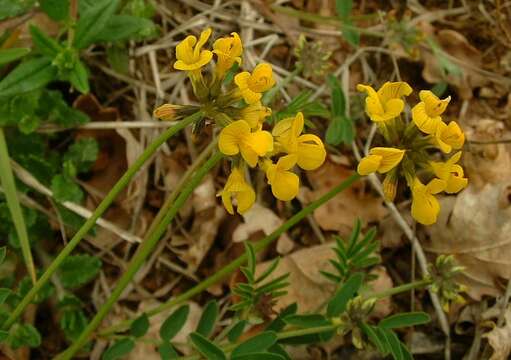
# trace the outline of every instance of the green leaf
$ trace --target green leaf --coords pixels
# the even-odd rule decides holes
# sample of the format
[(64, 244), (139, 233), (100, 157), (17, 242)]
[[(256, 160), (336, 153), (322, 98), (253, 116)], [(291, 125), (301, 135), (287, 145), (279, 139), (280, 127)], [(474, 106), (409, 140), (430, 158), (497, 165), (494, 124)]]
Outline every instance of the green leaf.
[(5, 18), (17, 16), (22, 14), (28, 11), (35, 4), (36, 0), (19, 0), (15, 1), (11, 0), (0, 0), (0, 20), (4, 20)]
[(165, 320), (160, 329), (160, 336), (163, 340), (170, 341), (181, 329), (185, 324), (189, 314), (189, 305), (183, 305), (172, 313), (169, 317)]
[(144, 336), (147, 332), (149, 328), (150, 325), (148, 316), (144, 313), (136, 319), (133, 322), (130, 327), (130, 333), (135, 337), (140, 337)]
[(343, 117), (336, 116), (331, 119), (325, 135), (325, 139), (328, 144), (335, 146), (340, 145), (343, 141)]
[(360, 34), (358, 30), (353, 27), (353, 24), (351, 20), (347, 19), (345, 19), (342, 24), (341, 27), (342, 35), (348, 43), (355, 47), (358, 47), (360, 43)]
[(442, 97), (443, 94), (447, 91), (448, 85), (446, 82), (440, 82), (436, 84), (435, 84), (431, 90), (437, 97)]
[(97, 142), (94, 138), (84, 138), (79, 139), (69, 147), (63, 157), (64, 163), (70, 163), (66, 166), (72, 166), (74, 170), (74, 174), (67, 174), (74, 177), (77, 173), (84, 173), (90, 170), (90, 168), (96, 160), (99, 153), (99, 146)]
[(40, 0), (40, 5), (42, 10), (52, 19), (56, 21), (61, 21), (67, 18), (69, 13), (69, 7), (70, 3), (69, 0)]
[(286, 351), (280, 344), (276, 343), (268, 349), (269, 352), (280, 355), (283, 359), (288, 360), (292, 360), (288, 353)]
[(333, 297), (329, 302), (327, 308), (327, 316), (329, 317), (338, 316), (346, 310), (346, 306), (349, 300), (353, 298), (363, 284), (364, 277), (363, 273), (358, 272), (351, 275), (348, 279), (336, 293)]
[(7, 288), (0, 288), (0, 305), (4, 303), (8, 297), (12, 294), (12, 290)]
[(2, 330), (0, 330), (0, 343), (7, 339), (9, 335), (10, 334), (6, 331)]
[(234, 356), (234, 354), (231, 358), (231, 360), (283, 360), (287, 359), (283, 356), (279, 354), (267, 352), (255, 352), (257, 353), (253, 353), (247, 354)]
[(2, 246), (1, 248), (0, 246), (0, 265), (4, 262), (6, 255), (7, 250), (6, 246)]
[(375, 346), (380, 353), (381, 354), (385, 356), (387, 353), (387, 347), (385, 343), (380, 338), (374, 328), (370, 325), (364, 323), (360, 323), (359, 326), (361, 330), (365, 333), (368, 338)]
[(72, 179), (67, 176), (60, 174), (54, 176), (51, 183), (51, 188), (54, 197), (57, 201), (62, 202), (69, 201), (79, 203), (83, 200), (83, 193), (79, 185), (76, 184)]
[(108, 22), (102, 31), (97, 34), (95, 38), (96, 41), (113, 42), (117, 42), (131, 39), (148, 27), (153, 27), (153, 22), (147, 19), (128, 15), (113, 15)]
[(132, 351), (135, 345), (134, 341), (130, 338), (124, 338), (117, 341), (104, 352), (102, 356), (102, 360), (113, 360), (118, 359), (126, 355)]
[(211, 360), (227, 360), (226, 356), (222, 350), (217, 346), (213, 343), (201, 335), (197, 333), (192, 333), (189, 335), (192, 343), (196, 350), (203, 355), (206, 359)]
[[(32, 303), (37, 304), (41, 303), (46, 300), (53, 295), (55, 290), (53, 284), (50, 282), (46, 282), (42, 287), (37, 293), (37, 295), (33, 298)], [(32, 289), (33, 285), (30, 277), (26, 276), (19, 282), (17, 292), (19, 296), (23, 297)]]
[(237, 341), (238, 339), (242, 334), (247, 323), (247, 321), (245, 320), (241, 320), (233, 326), (227, 334), (227, 339), (228, 337), (229, 342), (233, 343)]
[(82, 332), (86, 327), (88, 323), (88, 320), (82, 308), (83, 304), (76, 296), (67, 294), (59, 303), (58, 307), (61, 311), (59, 324), (64, 333), (66, 338), (70, 341), (76, 341)]
[(176, 351), (170, 343), (171, 342), (163, 342), (158, 348), (158, 353), (159, 351), (162, 360), (166, 360), (175, 359), (179, 357), (178, 353)]
[(344, 116), (346, 107), (346, 100), (345, 95), (342, 89), (341, 85), (336, 77), (332, 75), (327, 76), (327, 81), (331, 89), (332, 107), (332, 112), (333, 116)]
[(385, 336), (390, 347), (390, 352), (395, 360), (404, 360), (404, 357), (401, 348), (401, 344), (397, 336), (393, 331), (387, 329), (383, 329), (381, 328)]
[(411, 312), (407, 313), (402, 313), (393, 315), (381, 320), (377, 326), (387, 329), (401, 328), (404, 327), (419, 325), (427, 323), (431, 321), (430, 317), (427, 313), (421, 312)]
[(42, 54), (47, 56), (51, 58), (55, 58), (63, 49), (61, 45), (54, 39), (45, 33), (36, 26), (32, 25), (31, 24), (30, 29), (32, 40), (35, 46)]
[(88, 73), (87, 69), (85, 65), (82, 61), (78, 60), (74, 65), (72, 70), (69, 75), (69, 80), (72, 85), (79, 91), (83, 94), (87, 94), (90, 90), (88, 78)]
[(348, 18), (350, 16), (352, 9), (353, 5), (352, 0), (336, 0), (336, 9), (338, 16), (342, 19)]
[(245, 341), (240, 344), (233, 350), (231, 354), (233, 358), (237, 356), (245, 355), (247, 354), (261, 352), (267, 349), (273, 345), (277, 342), (277, 336), (275, 332), (270, 331), (266, 331), (255, 336)]
[(7, 341), (13, 349), (17, 349), (21, 347), (27, 346), (33, 348), (39, 347), (41, 343), (41, 337), (39, 333), (36, 328), (29, 324), (16, 324), (11, 327)]
[(208, 302), (203, 311), (197, 327), (196, 332), (206, 337), (210, 335), (214, 329), (215, 323), (218, 316), (219, 310), (218, 304), (214, 299)]
[(91, 7), (87, 8), (83, 14), (82, 13), (77, 23), (74, 42), (74, 46), (79, 49), (87, 47), (95, 41), (96, 37), (105, 27), (113, 15), (117, 7), (119, 0), (100, 0)]
[(330, 321), (324, 316), (320, 314), (305, 314), (303, 315), (291, 315), (284, 318), (284, 320), (287, 324), (302, 328), (309, 328), (330, 325)]
[(44, 57), (39, 57), (27, 61), (20, 64), (13, 70), (2, 80), (0, 82), (0, 97), (10, 96), (27, 92), (40, 88), (52, 81), (56, 78), (57, 70), (51, 63), (51, 59)]
[(406, 360), (414, 360), (412, 355), (410, 351), (407, 349), (406, 345), (401, 342), (400, 343), (401, 352), (403, 356), (403, 359)]
[(10, 48), (8, 49), (0, 49), (0, 66), (14, 61), (23, 57), (29, 53), (30, 53), (30, 49), (28, 48)]
[(88, 255), (70, 255), (63, 260), (59, 268), (58, 274), (63, 286), (67, 288), (75, 288), (85, 284), (97, 276), (102, 264), (100, 259), (96, 257)]
[(109, 47), (106, 50), (107, 58), (108, 62), (112, 68), (114, 70), (119, 73), (124, 74), (128, 74), (129, 70), (129, 55), (128, 50), (125, 46), (117, 44)]

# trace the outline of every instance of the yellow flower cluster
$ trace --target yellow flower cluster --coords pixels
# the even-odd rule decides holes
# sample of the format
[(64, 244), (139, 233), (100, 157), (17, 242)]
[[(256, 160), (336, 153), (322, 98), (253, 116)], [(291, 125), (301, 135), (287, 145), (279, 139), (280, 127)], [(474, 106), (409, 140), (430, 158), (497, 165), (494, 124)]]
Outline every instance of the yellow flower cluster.
[[(211, 29), (202, 32), (198, 40), (195, 36), (189, 36), (176, 46), (176, 56), (175, 69), (186, 71), (192, 83), (194, 92), (200, 103), (200, 107), (182, 106), (165, 104), (155, 109), (154, 116), (164, 120), (177, 119), (193, 111), (201, 110), (207, 118), (213, 120), (221, 129), (218, 140), (219, 151), (230, 158), (232, 170), (220, 195), (225, 208), (230, 214), (234, 214), (233, 199), (236, 203), (236, 211), (241, 214), (250, 209), (256, 198), (255, 191), (247, 179), (248, 169), (259, 167), (265, 174), (274, 196), (278, 199), (288, 202), (298, 194), (299, 186), (299, 177), (292, 171), (295, 166), (305, 170), (312, 170), (321, 166), (326, 157), (326, 151), (320, 138), (311, 134), (302, 134), (304, 129), (304, 118), (302, 112), (293, 117), (284, 119), (276, 123), (273, 129), (264, 130), (266, 118), (271, 115), (271, 109), (263, 105), (261, 101), (264, 93), (276, 85), (271, 65), (264, 63), (258, 64), (251, 72), (245, 71), (234, 74), (234, 87), (226, 81), (226, 75), (233, 70), (235, 64), (241, 65), (243, 49), (241, 39), (237, 33), (232, 33), (230, 37), (220, 38), (213, 42), (213, 51), (203, 49), (211, 36)], [(216, 59), (211, 76), (204, 76), (201, 71), (212, 62), (215, 55)]]
[[(404, 177), (412, 193), (412, 202), (411, 211), (413, 218), (422, 224), (429, 225), (435, 223), (440, 209), (440, 204), (434, 195), (444, 192), (451, 194), (457, 193), (467, 186), (468, 180), (464, 176), (463, 168), (457, 164), (461, 157), (461, 151), (457, 151), (445, 162), (432, 160), (431, 149), (437, 149), (446, 154), (462, 149), (465, 139), (464, 134), (456, 122), (452, 121), (446, 124), (442, 118), (451, 98), (439, 99), (433, 92), (424, 90), (419, 92), (420, 102), (411, 109), (412, 121), (406, 124), (401, 115), (405, 107), (404, 98), (412, 93), (412, 89), (406, 82), (387, 82), (377, 91), (370, 86), (359, 84), (356, 89), (366, 93), (365, 110), (370, 119), (376, 123), (388, 146), (371, 148), (369, 154), (360, 161), (357, 169), (360, 175), (367, 175), (375, 172), (386, 174), (383, 183), (383, 189), (387, 200), (394, 201), (399, 179)], [(426, 185), (420, 178), (428, 178)]]

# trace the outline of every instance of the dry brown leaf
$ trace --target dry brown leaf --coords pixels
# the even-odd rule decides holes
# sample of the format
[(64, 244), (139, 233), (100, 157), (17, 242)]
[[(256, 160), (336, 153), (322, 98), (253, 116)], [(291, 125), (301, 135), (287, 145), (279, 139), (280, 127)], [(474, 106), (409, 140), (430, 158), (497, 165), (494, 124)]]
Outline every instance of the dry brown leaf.
[[(314, 217), (320, 227), (326, 230), (331, 230), (338, 231), (343, 235), (348, 235), (356, 219), (360, 219), (365, 223), (378, 221), (384, 218), (387, 212), (383, 204), (383, 200), (380, 198), (364, 191), (364, 183), (358, 182), (346, 189), (314, 212)], [(308, 178), (313, 187), (314, 191), (305, 191), (301, 198), (307, 202), (315, 200), (353, 174), (352, 170), (350, 170), (343, 166), (327, 161), (322, 167), (315, 171), (307, 173)]]
[[(244, 222), (236, 228), (232, 236), (232, 242), (242, 242), (249, 238), (256, 233), (261, 232), (268, 236), (270, 234), (283, 224), (283, 220), (275, 214), (272, 210), (256, 202), (252, 207), (252, 208), (243, 214)], [(285, 232), (277, 241), (277, 249), (280, 249), (279, 254), (288, 254), (294, 247), (294, 243)]]
[(482, 336), (487, 339), (489, 344), (493, 350), (493, 353), (489, 360), (504, 360), (509, 359), (511, 352), (511, 309), (509, 306), (505, 313), (505, 325), (501, 327), (496, 327), (487, 333)]
[(459, 264), (466, 268), (460, 280), (468, 286), (468, 294), (475, 299), (479, 300), (484, 295), (498, 295), (501, 290), (498, 286), (499, 280), (506, 280), (511, 279), (511, 240), (509, 236), (511, 229), (511, 212), (510, 201), (511, 183), (507, 182), (498, 184), (487, 184), (479, 191), (473, 187), (469, 187), (455, 197), (446, 197), (441, 200), (442, 209), (438, 221), (435, 225), (425, 228), (429, 236), (423, 246), (428, 252), (454, 254)]
[[(291, 304), (296, 302), (300, 313), (304, 313), (312, 311), (317, 311), (332, 295), (336, 287), (319, 272), (322, 271), (333, 271), (329, 260), (335, 258), (332, 248), (334, 243), (328, 243), (300, 250), (293, 253), (282, 258), (276, 271), (271, 275), (270, 279), (273, 279), (284, 274), (289, 273), (289, 279), (290, 285), (286, 289), (289, 293), (277, 299), (275, 310), (280, 310)], [(392, 281), (388, 275), (384, 267), (380, 266), (373, 269), (372, 273), (378, 276), (378, 279), (369, 284), (371, 288), (366, 291), (382, 291), (392, 287)], [(374, 317), (383, 317), (389, 314), (391, 310), (390, 299), (384, 299), (377, 302), (374, 313)], [(257, 267), (257, 274), (262, 272), (272, 263), (270, 261), (259, 264)]]
[(482, 56), (478, 49), (471, 45), (465, 37), (456, 31), (448, 29), (444, 29), (437, 32), (436, 36), (436, 40), (440, 47), (448, 54), (460, 61), (455, 64), (464, 72), (459, 76), (451, 74), (444, 76), (437, 56), (429, 50), (423, 50), (421, 55), (424, 61), (423, 78), (430, 83), (436, 83), (446, 81), (450, 84), (456, 87), (461, 98), (466, 99), (472, 98), (472, 89), (486, 84), (488, 80), (473, 69), (482, 67)]

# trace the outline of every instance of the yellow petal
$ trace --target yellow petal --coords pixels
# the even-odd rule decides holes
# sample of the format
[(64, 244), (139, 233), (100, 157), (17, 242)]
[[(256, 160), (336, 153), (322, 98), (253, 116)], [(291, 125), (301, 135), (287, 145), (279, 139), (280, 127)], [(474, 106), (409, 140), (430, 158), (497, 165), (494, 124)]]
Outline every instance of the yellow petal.
[(312, 170), (316, 169), (321, 166), (324, 162), (326, 157), (326, 151), (323, 144), (321, 140), (318, 136), (311, 134), (305, 134), (298, 137), (298, 142), (297, 157), (298, 155), (297, 163), (299, 167), (305, 170)]
[(212, 32), (212, 29), (210, 28), (207, 29), (201, 32), (199, 39), (194, 49), (194, 54), (196, 58), (198, 57), (202, 49), (202, 48), (208, 40)]
[(447, 185), (446, 181), (441, 179), (433, 178), (426, 186), (426, 191), (431, 194), (436, 194), (441, 192), (444, 191)]
[(242, 89), (241, 92), (243, 98), (247, 104), (252, 104), (256, 103), (260, 101), (262, 97), (262, 94), (253, 91), (248, 88), (244, 89)]
[(457, 193), (467, 187), (468, 183), (468, 179), (458, 176), (451, 175), (447, 181), (447, 187), (445, 188), (445, 192), (451, 194)]
[(267, 153), (273, 150), (273, 138), (271, 134), (267, 131), (257, 131), (250, 134), (245, 141), (246, 141), (246, 144), (250, 146), (258, 156), (263, 156)]
[(284, 201), (288, 201), (293, 199), (298, 194), (299, 186), (299, 179), (297, 175), (289, 171), (277, 171), (270, 185), (272, 190), (273, 195), (278, 199)]
[(302, 132), (304, 127), (304, 118), (302, 112), (298, 112), (293, 121), (291, 127), (291, 133), (294, 137), (298, 137)]
[(262, 105), (261, 102), (256, 102), (256, 103), (249, 105), (242, 109), (240, 113), (243, 120), (250, 124), (251, 129), (258, 129), (263, 122), (264, 122), (265, 118), (271, 115), (271, 109)]
[(286, 136), (289, 132), (293, 123), (295, 118), (286, 118), (281, 120), (276, 123), (272, 130), (272, 135), (276, 137), (282, 136)]
[(415, 179), (412, 188), (412, 200), (411, 211), (412, 217), (420, 223), (426, 225), (430, 225), (436, 222), (440, 208), (439, 202), (433, 195), (428, 192), (427, 186), (423, 185), (418, 179)]
[(221, 194), (222, 203), (229, 214), (234, 215), (234, 211), (232, 203), (231, 194), (231, 193), (224, 191)]
[(238, 154), (240, 150), (240, 145), (243, 141), (250, 133), (250, 129), (249, 124), (242, 120), (240, 120), (232, 123), (227, 126), (220, 132), (218, 145), (221, 152), (226, 155), (230, 156)]
[(389, 99), (385, 104), (385, 111), (386, 109), (384, 116), (385, 117), (389, 119), (396, 117), (400, 115), (404, 108), (404, 101), (401, 99)]
[(430, 117), (435, 117), (441, 115), (446, 109), (450, 101), (450, 96), (445, 99), (441, 100), (432, 92), (428, 90), (423, 90), (419, 92), (420, 100), (424, 103), (426, 112)]
[(240, 149), (241, 155), (242, 157), (251, 168), (254, 168), (257, 164), (257, 162), (259, 157), (257, 153), (252, 149), (252, 147), (245, 143), (241, 143), (243, 144), (240, 144)]
[(245, 191), (237, 193), (237, 213), (242, 214), (251, 208), (255, 201), (256, 196), (255, 193), (254, 189), (252, 187), (248, 186)]
[(234, 80), (235, 84), (239, 87), (240, 90), (246, 89), (248, 86), (248, 80), (250, 77), (250, 73), (245, 71), (235, 75)]
[(381, 162), (378, 169), (378, 173), (385, 173), (389, 171), (398, 165), (402, 160), (405, 153), (405, 150), (393, 148), (381, 147), (376, 147), (371, 149), (369, 153), (372, 155), (377, 155), (381, 156)]
[(377, 171), (380, 166), (382, 160), (382, 156), (376, 155), (368, 155), (360, 160), (359, 165), (358, 163), (357, 171), (360, 175), (365, 176), (363, 175), (368, 175)]
[(452, 120), (443, 130), (440, 136), (443, 142), (449, 145), (454, 149), (458, 149), (462, 148), (465, 140), (465, 137), (463, 132), (457, 123)]
[(189, 35), (182, 41), (176, 46), (176, 59), (181, 61), (185, 63), (193, 63), (194, 61), (193, 46), (196, 44), (197, 40), (195, 36), (191, 35)]
[(293, 154), (282, 156), (281, 156), (277, 162), (276, 166), (279, 171), (286, 171), (292, 169), (296, 164), (298, 159), (297, 155)]
[(407, 96), (411, 94), (412, 88), (405, 82), (386, 82), (377, 92), (378, 95), (382, 103), (387, 103), (391, 99), (402, 98), (403, 96)]
[(253, 71), (251, 76), (248, 81), (248, 86), (253, 92), (260, 93), (264, 92), (268, 90), (275, 85), (275, 81), (272, 74), (272, 68), (270, 64), (265, 63), (261, 63), (256, 66)]

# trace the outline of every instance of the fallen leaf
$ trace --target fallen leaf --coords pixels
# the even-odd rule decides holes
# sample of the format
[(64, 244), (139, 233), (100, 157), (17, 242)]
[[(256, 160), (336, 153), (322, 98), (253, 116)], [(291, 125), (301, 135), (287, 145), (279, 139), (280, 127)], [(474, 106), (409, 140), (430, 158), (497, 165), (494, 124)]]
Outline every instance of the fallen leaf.
[(501, 327), (495, 327), (490, 331), (482, 336), (487, 339), (489, 344), (493, 350), (493, 353), (489, 360), (504, 360), (509, 359), (511, 352), (511, 308), (507, 307), (505, 314), (505, 325)]
[(425, 230), (429, 236), (423, 243), (425, 250), (438, 254), (453, 254), (456, 258), (457, 262), (466, 268), (459, 280), (468, 286), (468, 295), (479, 301), (483, 295), (495, 296), (502, 292), (498, 282), (511, 279), (511, 241), (508, 236), (511, 231), (511, 182), (507, 182), (498, 184), (487, 184), (480, 190), (470, 186), (455, 197), (445, 197), (440, 200), (442, 209), (437, 223), (432, 226), (426, 227)]
[[(365, 223), (379, 221), (385, 217), (387, 211), (383, 205), (383, 200), (379, 197), (365, 191), (365, 184), (362, 182), (357, 182), (348, 189), (340, 193), (324, 205), (317, 209), (314, 213), (314, 218), (322, 229), (337, 231), (343, 235), (348, 235), (354, 224), (357, 219), (361, 219)], [(308, 172), (307, 176), (314, 190), (312, 191), (305, 190), (301, 196), (301, 200), (308, 202), (317, 199), (354, 173), (346, 167), (327, 161), (322, 167), (315, 171)]]

